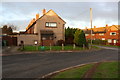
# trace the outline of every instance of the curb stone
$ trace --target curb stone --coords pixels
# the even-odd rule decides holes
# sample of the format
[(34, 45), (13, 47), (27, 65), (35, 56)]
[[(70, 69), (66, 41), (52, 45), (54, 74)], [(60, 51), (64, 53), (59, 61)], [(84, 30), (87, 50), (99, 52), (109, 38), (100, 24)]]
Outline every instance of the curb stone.
[(13, 55), (26, 54), (32, 54), (36, 53), (34, 54), (39, 53), (37, 54), (42, 53), (46, 53), (44, 54), (49, 53), (66, 53), (64, 52), (68, 53), (77, 52), (82, 52), (95, 51), (102, 50), (100, 49), (96, 49), (98, 50), (92, 49), (94, 50), (89, 50), (77, 51), (40, 51), (42, 52), (38, 51), (34, 52), (36, 51), (31, 52), (33, 51), (29, 52), (22, 51), (24, 52), (19, 52), (12, 54), (14, 53), (10, 54), (2, 54), (4, 53), (0, 54), (0, 56), (9, 56)]

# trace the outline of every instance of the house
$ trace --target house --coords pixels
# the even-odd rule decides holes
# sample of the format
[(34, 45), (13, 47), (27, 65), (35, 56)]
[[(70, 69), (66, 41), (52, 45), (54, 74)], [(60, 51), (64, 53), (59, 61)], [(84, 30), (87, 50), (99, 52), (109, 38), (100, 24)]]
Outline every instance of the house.
[(5, 25), (1, 28), (0, 29), (0, 33), (1, 31), (0, 36), (1, 41), (0, 41), (2, 46), (16, 46), (17, 44), (17, 38), (15, 37), (10, 36), (13, 35), (13, 31), (11, 27), (12, 26)]
[[(120, 25), (115, 25), (109, 26), (107, 25), (104, 27), (95, 28), (97, 27), (95, 25), (93, 29), (92, 27), (92, 40), (100, 39), (101, 40), (106, 40), (107, 42), (107, 44), (116, 45), (120, 45), (120, 38), (119, 33), (120, 35), (119, 31), (120, 33)], [(84, 29), (85, 35), (87, 40), (91, 39), (91, 29), (86, 27), (86, 29)]]
[(22, 34), (17, 35), (18, 46), (22, 40), (23, 41), (25, 45), (36, 45), (34, 44), (47, 46), (52, 45), (56, 45), (58, 40), (65, 40), (65, 35), (64, 37), (65, 31), (64, 32), (65, 23), (67, 23), (52, 10), (49, 10), (47, 13), (45, 9), (43, 9), (42, 14), (44, 15), (40, 16), (39, 14), (36, 14), (36, 20), (34, 17), (33, 19), (30, 23), (26, 28), (26, 30), (23, 34), (23, 31)]

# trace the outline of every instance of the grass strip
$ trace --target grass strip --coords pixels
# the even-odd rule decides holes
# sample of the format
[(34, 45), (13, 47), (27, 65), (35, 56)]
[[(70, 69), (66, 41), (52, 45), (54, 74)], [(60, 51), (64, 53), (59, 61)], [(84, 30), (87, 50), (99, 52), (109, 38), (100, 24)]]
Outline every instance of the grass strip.
[(63, 72), (58, 73), (56, 76), (52, 77), (52, 79), (57, 78), (79, 78), (80, 79), (86, 71), (88, 71), (93, 65), (94, 64), (90, 64), (76, 68), (68, 70), (67, 70)]

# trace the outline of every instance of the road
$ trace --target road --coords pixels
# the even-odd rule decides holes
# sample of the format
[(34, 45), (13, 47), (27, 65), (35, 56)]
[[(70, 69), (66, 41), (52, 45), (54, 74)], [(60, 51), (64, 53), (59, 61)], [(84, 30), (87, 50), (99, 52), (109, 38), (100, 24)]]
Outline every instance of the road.
[(27, 54), (23, 54), (7, 56), (3, 56), (2, 59), (2, 63), (3, 63), (2, 67), (3, 75), (2, 73), (4, 79), (5, 78), (39, 78), (46, 74), (59, 70), (69, 67), (77, 65), (82, 64), (93, 62), (106, 61), (111, 61), (118, 60), (118, 50), (114, 49), (100, 49), (102, 50), (94, 51), (78, 52), (70, 52), (64, 53), (66, 52), (58, 53), (41, 53)]

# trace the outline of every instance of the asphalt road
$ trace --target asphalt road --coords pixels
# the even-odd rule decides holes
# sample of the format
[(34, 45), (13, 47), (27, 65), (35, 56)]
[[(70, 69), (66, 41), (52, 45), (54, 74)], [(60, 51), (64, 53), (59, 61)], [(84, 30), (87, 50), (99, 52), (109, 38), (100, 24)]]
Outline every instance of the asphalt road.
[(69, 67), (81, 64), (93, 62), (106, 61), (111, 61), (118, 60), (118, 50), (112, 49), (101, 49), (103, 50), (95, 51), (79, 52), (71, 52), (63, 53), (65, 52), (59, 53), (45, 53), (23, 54), (18, 55), (4, 56), (2, 58), (2, 67), (3, 75), (2, 73), (3, 78), (39, 78), (46, 74), (59, 70)]

